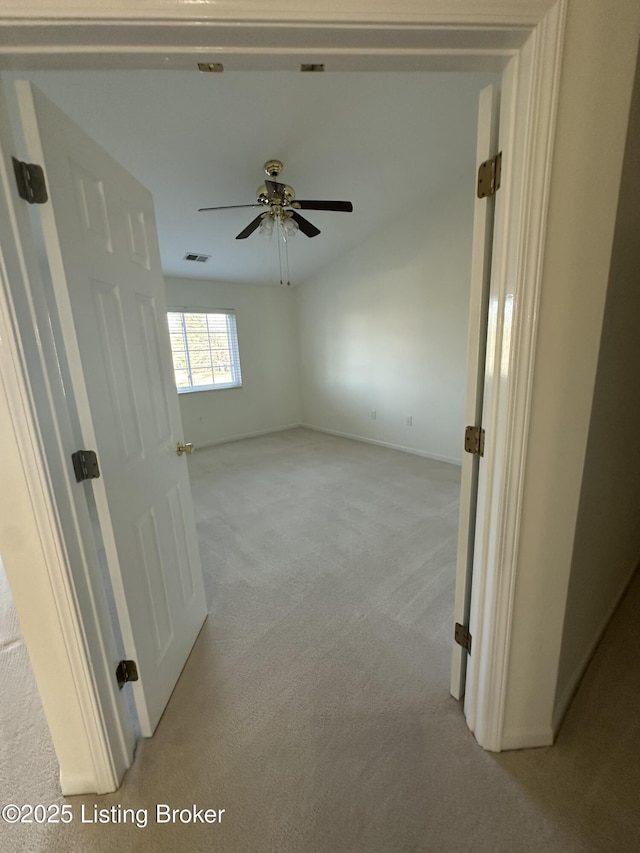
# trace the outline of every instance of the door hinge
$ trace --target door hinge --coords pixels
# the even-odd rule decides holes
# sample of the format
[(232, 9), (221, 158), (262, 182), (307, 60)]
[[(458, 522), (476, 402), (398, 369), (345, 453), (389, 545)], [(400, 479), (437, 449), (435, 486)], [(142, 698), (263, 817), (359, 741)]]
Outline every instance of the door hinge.
[(12, 157), (17, 187), (19, 196), (31, 204), (45, 204), (48, 200), (48, 196), (44, 174), (42, 167), (36, 164), (31, 164), (24, 162)]
[(477, 193), (478, 198), (490, 197), (496, 193), (500, 186), (502, 154), (500, 151), (498, 154), (481, 164), (478, 170)]
[(468, 628), (459, 623), (456, 623), (454, 634), (455, 642), (461, 646), (470, 654), (471, 650), (472, 637)]
[(81, 482), (90, 479), (100, 478), (100, 474), (96, 452), (89, 450), (80, 450), (73, 453), (71, 457), (77, 482)]
[(466, 452), (474, 455), (483, 456), (484, 454), (484, 450), (485, 430), (478, 426), (467, 426), (465, 430), (464, 447)]
[(120, 660), (116, 669), (116, 676), (119, 689), (122, 689), (126, 683), (138, 681), (139, 677), (136, 662), (132, 660)]

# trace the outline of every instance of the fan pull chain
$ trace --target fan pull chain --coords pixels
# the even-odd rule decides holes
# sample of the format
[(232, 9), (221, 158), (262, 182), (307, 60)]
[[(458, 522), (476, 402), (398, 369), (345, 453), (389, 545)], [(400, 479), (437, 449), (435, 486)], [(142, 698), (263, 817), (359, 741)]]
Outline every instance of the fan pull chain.
[(277, 236), (278, 238), (279, 263), (280, 269), (280, 284), (284, 285), (282, 247), (284, 246), (285, 265), (287, 286), (291, 284), (290, 279), (289, 266), (288, 249), (286, 233), (284, 229), (282, 221), (278, 216), (277, 225), (279, 232)]
[(287, 286), (290, 286), (291, 282), (290, 281), (289, 262), (288, 251), (288, 245), (286, 233), (283, 228), (283, 240), (285, 248), (286, 273), (287, 282)]
[[(280, 277), (280, 285), (283, 285), (283, 273), (282, 252), (282, 248), (281, 244), (284, 240), (284, 233), (282, 229), (282, 225), (279, 216), (277, 222), (277, 228), (278, 232), (277, 236), (278, 246), (279, 259)], [(283, 238), (281, 241), (281, 233)]]

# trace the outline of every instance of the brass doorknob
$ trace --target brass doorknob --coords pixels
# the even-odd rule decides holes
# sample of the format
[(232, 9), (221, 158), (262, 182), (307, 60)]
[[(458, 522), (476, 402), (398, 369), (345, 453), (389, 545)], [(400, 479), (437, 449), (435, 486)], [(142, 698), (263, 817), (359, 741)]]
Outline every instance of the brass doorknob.
[(177, 442), (177, 455), (181, 456), (184, 453), (191, 455), (194, 449), (192, 443), (187, 443)]

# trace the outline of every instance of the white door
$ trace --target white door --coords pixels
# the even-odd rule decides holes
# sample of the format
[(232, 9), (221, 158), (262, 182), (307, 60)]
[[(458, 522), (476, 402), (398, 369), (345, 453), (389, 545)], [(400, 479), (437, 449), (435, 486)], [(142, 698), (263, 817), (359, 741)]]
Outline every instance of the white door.
[(207, 614), (185, 456), (176, 455), (177, 442), (184, 440), (172, 368), (163, 282), (151, 194), (31, 84), (17, 83), (19, 105), (29, 160), (45, 168), (49, 201), (32, 209), (41, 222), (45, 258), (48, 266), (68, 364), (70, 380), (85, 447), (97, 451), (101, 477), (77, 486), (93, 492), (126, 654), (137, 663), (140, 680), (132, 685), (143, 736), (152, 735)]
[[(475, 199), (470, 298), (465, 424), (473, 426), (481, 426), (484, 383), (487, 323), (495, 197)], [(454, 612), (454, 622), (468, 627), (469, 623), (478, 479), (481, 457), (463, 452)], [(479, 99), (477, 142), (477, 166), (486, 161), (498, 153), (499, 97), (496, 87), (490, 86), (481, 91)], [(457, 699), (461, 698), (465, 689), (467, 652), (454, 641), (453, 647), (450, 692)]]

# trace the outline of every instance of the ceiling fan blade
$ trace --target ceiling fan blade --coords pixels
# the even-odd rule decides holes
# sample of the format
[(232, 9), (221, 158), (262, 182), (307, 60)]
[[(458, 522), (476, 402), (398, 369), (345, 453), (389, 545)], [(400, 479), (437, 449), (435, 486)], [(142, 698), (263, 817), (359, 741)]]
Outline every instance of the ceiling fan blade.
[(235, 239), (239, 240), (244, 239), (251, 235), (259, 226), (262, 220), (262, 213), (249, 223), (250, 224), (237, 235)]
[(300, 231), (308, 237), (312, 238), (321, 233), (317, 227), (294, 211), (291, 212), (291, 217), (298, 225)]
[(198, 209), (198, 212), (202, 212), (207, 211), (228, 209), (245, 208), (253, 208), (262, 207), (263, 205), (255, 203), (251, 204), (236, 205), (222, 206), (210, 207), (202, 208)]
[(353, 211), (353, 206), (351, 202), (347, 201), (317, 200), (300, 200), (296, 199), (291, 205), (300, 209), (351, 212)]

